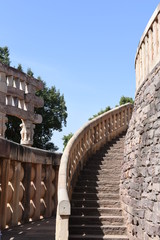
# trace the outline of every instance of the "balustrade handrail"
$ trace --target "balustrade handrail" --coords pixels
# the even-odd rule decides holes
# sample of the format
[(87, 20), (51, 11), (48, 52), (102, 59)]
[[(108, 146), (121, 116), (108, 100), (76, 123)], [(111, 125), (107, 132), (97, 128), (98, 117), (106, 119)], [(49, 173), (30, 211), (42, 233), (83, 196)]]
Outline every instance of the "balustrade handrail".
[(61, 153), (54, 153), (47, 151), (30, 147), (24, 146), (13, 142), (0, 137), (0, 229), (2, 229), (14, 226), (25, 223), (29, 221), (35, 221), (43, 218), (47, 218), (52, 216), (56, 213), (57, 199), (57, 185), (59, 166), (60, 161)]
[(137, 91), (146, 78), (147, 76), (158, 63), (160, 60), (160, 3), (155, 10), (146, 27), (143, 33), (138, 46), (135, 59), (136, 82), (136, 91)]
[(127, 130), (132, 111), (133, 105), (129, 103), (122, 106), (116, 108), (100, 115), (88, 122), (81, 128), (75, 133), (68, 143), (66, 147), (62, 156), (59, 170), (58, 189), (58, 204), (57, 208), (56, 229), (56, 240), (68, 240), (68, 221), (71, 210), (70, 207), (70, 200), (72, 193), (72, 189), (80, 171), (85, 163), (86, 159), (108, 141), (108, 142), (119, 135), (124, 131)]

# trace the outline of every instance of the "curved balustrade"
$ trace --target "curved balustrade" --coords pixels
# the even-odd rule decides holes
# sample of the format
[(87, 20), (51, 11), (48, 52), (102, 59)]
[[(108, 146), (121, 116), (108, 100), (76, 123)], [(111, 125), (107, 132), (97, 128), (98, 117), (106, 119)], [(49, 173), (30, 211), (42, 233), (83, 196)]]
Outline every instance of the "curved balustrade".
[(70, 140), (62, 156), (61, 161), (59, 172), (58, 189), (58, 205), (57, 209), (56, 230), (56, 240), (68, 240), (68, 223), (70, 212), (70, 201), (72, 193), (73, 188), (79, 173), (86, 161), (88, 157), (92, 154), (108, 141), (110, 141), (128, 128), (128, 125), (131, 117), (133, 105), (131, 104), (126, 104), (116, 108), (101, 115), (90, 121), (81, 128)]
[(140, 86), (143, 82), (147, 76), (152, 70), (160, 60), (160, 4), (159, 4), (148, 23), (142, 36), (138, 47), (135, 60), (136, 80), (136, 92)]

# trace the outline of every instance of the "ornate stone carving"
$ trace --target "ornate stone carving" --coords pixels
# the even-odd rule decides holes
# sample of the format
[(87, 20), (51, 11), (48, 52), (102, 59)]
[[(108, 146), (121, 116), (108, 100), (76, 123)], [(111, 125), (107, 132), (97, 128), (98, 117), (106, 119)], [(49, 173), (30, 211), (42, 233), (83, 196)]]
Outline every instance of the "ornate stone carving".
[(28, 120), (22, 120), (22, 124), (20, 125), (22, 129), (20, 133), (21, 133), (21, 144), (31, 146), (33, 143), (33, 138), (35, 125), (30, 121)]
[(36, 123), (42, 123), (42, 117), (34, 112), (34, 108), (42, 107), (44, 103), (43, 100), (35, 95), (36, 91), (43, 89), (43, 82), (36, 79), (11, 67), (4, 65), (0, 63), (0, 136), (4, 138), (6, 128), (5, 124), (7, 120), (6, 115), (16, 116), (22, 120), (21, 129), (22, 127), (21, 134), (21, 144), (26, 145), (32, 145), (33, 143), (34, 128)]

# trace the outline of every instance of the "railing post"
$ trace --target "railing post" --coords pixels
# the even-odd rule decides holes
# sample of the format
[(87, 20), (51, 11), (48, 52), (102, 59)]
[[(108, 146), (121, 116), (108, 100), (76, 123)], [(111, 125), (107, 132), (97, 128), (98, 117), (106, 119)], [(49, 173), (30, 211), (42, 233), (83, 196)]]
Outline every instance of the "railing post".
[(35, 219), (39, 219), (40, 217), (40, 206), (41, 190), (41, 182), (42, 168), (42, 164), (36, 164), (35, 175), (35, 180), (34, 185), (35, 183), (36, 193), (34, 198), (35, 206), (36, 206), (35, 211), (34, 217)]
[(30, 185), (31, 181), (31, 173), (32, 163), (25, 163), (24, 170), (25, 173), (24, 178), (24, 182), (23, 182), (25, 190), (24, 192), (23, 205), (25, 210), (23, 216), (23, 220), (24, 222), (28, 222), (29, 221), (30, 211), (30, 195), (31, 183)]
[(48, 165), (47, 167), (46, 165), (46, 173), (45, 184), (47, 189), (46, 191), (45, 200), (46, 206), (45, 217), (50, 217), (52, 214), (52, 203), (53, 205), (52, 200), (52, 177), (51, 179), (52, 171), (52, 165)]
[(20, 179), (21, 167), (21, 163), (19, 162), (14, 162), (14, 173), (12, 182), (14, 191), (12, 202), (13, 215), (12, 218), (12, 224), (13, 226), (18, 224), (19, 210), (19, 197), (20, 183)]

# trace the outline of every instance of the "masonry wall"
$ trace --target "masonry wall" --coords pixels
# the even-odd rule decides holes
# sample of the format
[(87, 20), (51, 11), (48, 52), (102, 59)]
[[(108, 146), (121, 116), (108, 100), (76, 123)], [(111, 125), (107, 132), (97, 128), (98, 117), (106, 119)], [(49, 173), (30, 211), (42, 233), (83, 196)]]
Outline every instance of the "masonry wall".
[(128, 227), (129, 239), (150, 240), (150, 239), (159, 240), (160, 238), (160, 61), (140, 87), (136, 94), (134, 108), (128, 131), (126, 136), (125, 145), (125, 153), (124, 162), (122, 167), (121, 188), (121, 195), (124, 212)]

